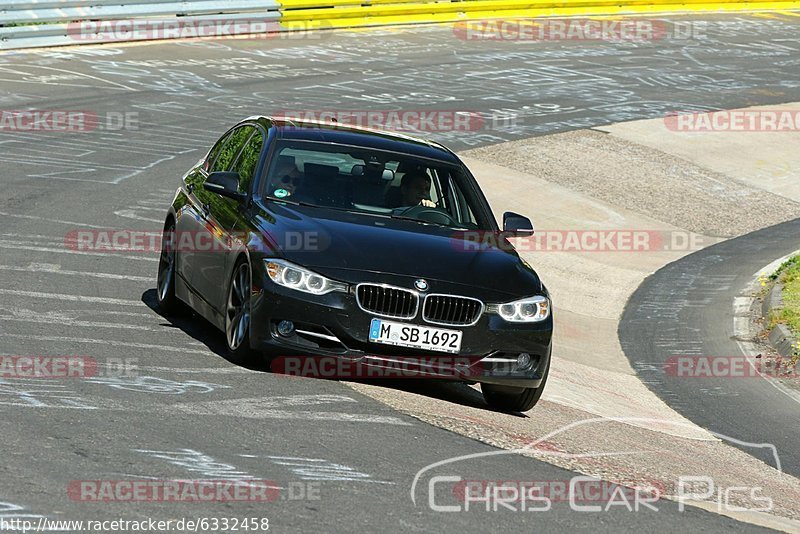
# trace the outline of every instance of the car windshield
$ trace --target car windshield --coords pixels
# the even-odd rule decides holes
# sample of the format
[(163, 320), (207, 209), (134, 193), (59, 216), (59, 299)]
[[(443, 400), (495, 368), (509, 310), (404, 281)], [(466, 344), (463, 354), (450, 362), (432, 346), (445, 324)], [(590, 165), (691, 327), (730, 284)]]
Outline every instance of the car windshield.
[(301, 203), (374, 215), (408, 219), (455, 228), (488, 229), (478, 198), (467, 185), (467, 179), (464, 169), (456, 165), (398, 153), (341, 145), (303, 141), (279, 141), (268, 169), (265, 194), (274, 199)]

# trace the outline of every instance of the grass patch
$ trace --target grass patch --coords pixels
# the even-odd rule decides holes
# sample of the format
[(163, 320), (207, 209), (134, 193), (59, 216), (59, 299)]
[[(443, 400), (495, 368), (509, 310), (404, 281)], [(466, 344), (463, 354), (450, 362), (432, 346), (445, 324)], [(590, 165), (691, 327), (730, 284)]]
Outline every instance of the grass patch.
[(769, 276), (769, 279), (774, 281), (780, 277), (786, 271), (792, 269), (796, 269), (800, 264), (800, 255), (794, 256), (783, 262), (779, 268), (773, 274)]
[(33, 26), (50, 24), (50, 22), (27, 22), (23, 23), (4, 23), (0, 24), (0, 27), (8, 27), (6, 28), (14, 27)]
[[(779, 323), (785, 324), (791, 331), (796, 341), (796, 346), (800, 346), (800, 256), (795, 256), (784, 262), (778, 270), (770, 278), (783, 284), (782, 296), (783, 302), (783, 308), (776, 310), (771, 310), (769, 317), (769, 330)], [(800, 357), (800, 352), (796, 351), (795, 358)]]

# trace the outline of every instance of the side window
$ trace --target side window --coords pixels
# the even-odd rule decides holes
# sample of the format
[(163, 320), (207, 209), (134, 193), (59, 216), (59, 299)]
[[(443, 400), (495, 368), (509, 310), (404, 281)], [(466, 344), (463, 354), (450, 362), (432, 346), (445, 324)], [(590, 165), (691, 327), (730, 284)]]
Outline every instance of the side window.
[[(457, 221), (463, 224), (477, 225), (477, 221), (472, 209), (463, 192), (451, 175), (449, 178), (449, 189), (452, 193), (453, 198), (451, 202), (452, 206), (451, 213)], [(456, 213), (452, 213), (454, 209)]]
[(215, 144), (209, 152), (203, 167), (206, 171), (210, 172), (210, 168), (214, 163), (220, 151), (230, 137), (231, 133), (230, 131), (219, 140)]
[(243, 147), (246, 141), (255, 130), (254, 126), (246, 125), (240, 127), (233, 131), (224, 145), (219, 152), (209, 172), (226, 171), (230, 169), (231, 165)]
[(245, 193), (249, 192), (251, 183), (255, 173), (263, 145), (263, 135), (257, 128), (255, 132), (247, 143), (233, 166), (232, 170), (239, 173), (239, 192)]
[(439, 182), (439, 178), (438, 173), (434, 172), (428, 172), (429, 177), (433, 173), (433, 177), (431, 181), (431, 189), (429, 192), (429, 199), (433, 202), (438, 204), (440, 200), (441, 196), (441, 186)]

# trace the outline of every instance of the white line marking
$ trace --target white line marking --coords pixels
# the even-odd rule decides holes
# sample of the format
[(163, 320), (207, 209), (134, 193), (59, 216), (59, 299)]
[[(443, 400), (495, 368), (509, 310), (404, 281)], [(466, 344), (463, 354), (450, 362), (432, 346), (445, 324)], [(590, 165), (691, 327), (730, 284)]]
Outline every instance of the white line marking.
[(264, 456), (273, 463), (287, 468), (291, 472), (302, 480), (333, 481), (352, 481), (373, 483), (394, 485), (394, 482), (388, 481), (373, 480), (370, 474), (360, 472), (349, 466), (322, 459), (312, 458), (307, 459), (291, 457), (269, 456)]
[(109, 377), (96, 377), (88, 378), (87, 382), (105, 385), (115, 389), (145, 393), (176, 395), (182, 395), (186, 393), (209, 393), (219, 389), (231, 389), (233, 386), (195, 381), (178, 382), (173, 380), (147, 376), (113, 376)]
[(16, 214), (12, 214), (5, 212), (0, 212), (0, 215), (10, 217), (34, 220), (38, 220), (62, 224), (101, 229), (117, 229), (109, 226), (101, 226), (85, 223), (55, 219), (46, 218), (38, 216)]
[(174, 160), (177, 156), (187, 154), (195, 151), (198, 149), (186, 149), (188, 150), (179, 151), (172, 155), (167, 156), (155, 161), (128, 174), (117, 178), (112, 181), (113, 184), (118, 184), (127, 179), (135, 176), (141, 173), (150, 169), (156, 165), (163, 162)]
[[(112, 146), (105, 142), (88, 138), (84, 135), (79, 142), (66, 139), (50, 139), (48, 146), (57, 149), (62, 149), (76, 151), (81, 150), (98, 149), (91, 152), (109, 151), (134, 152), (133, 147), (138, 149), (134, 151), (139, 155), (162, 156), (165, 152), (164, 147), (149, 149), (131, 146), (127, 144), (122, 144), (117, 143)], [(62, 161), (62, 167), (80, 167), (95, 166), (100, 169), (108, 169), (129, 170), (138, 168), (137, 166), (111, 163), (104, 163), (75, 159)], [(38, 138), (35, 134), (26, 134), (18, 132), (0, 132), (5, 136), (23, 145), (20, 150), (28, 150), (28, 145), (36, 142)], [(56, 152), (50, 152), (48, 156), (35, 156), (33, 163), (58, 163), (59, 159), (51, 156)], [(29, 163), (28, 157), (20, 163)]]
[(27, 267), (23, 267), (0, 265), (0, 270), (6, 271), (25, 272), (29, 272), (33, 273), (38, 272), (50, 273), (74, 276), (93, 277), (98, 278), (118, 280), (123, 280), (139, 282), (151, 282), (155, 279), (152, 277), (148, 277), (128, 275), (121, 275), (109, 273), (102, 273), (77, 271), (57, 269), (51, 269), (40, 267), (41, 264), (32, 264)]
[[(349, 422), (370, 423), (389, 424), (403, 426), (412, 426), (412, 424), (392, 416), (381, 416), (366, 414), (361, 414), (334, 412), (298, 411), (270, 410), (258, 411), (255, 418), (262, 419), (289, 419), (319, 421), (334, 421)], [(188, 410), (183, 413), (193, 413)], [(248, 416), (242, 414), (243, 418)]]
[[(30, 67), (40, 69), (66, 73), (78, 76), (80, 78), (86, 78), (98, 81), (131, 91), (136, 92), (136, 89), (123, 84), (88, 74), (59, 68), (37, 65)], [(37, 76), (37, 73), (30, 71), (28, 72), (16, 70), (7, 66), (0, 66), (0, 71), (18, 74), (22, 76)], [(7, 80), (26, 83), (33, 83), (47, 85), (53, 85), (62, 86), (75, 84), (66, 84), (60, 81), (55, 83), (49, 82), (22, 80)], [(80, 87), (99, 88), (95, 85), (74, 85)]]
[(44, 336), (4, 333), (2, 337), (26, 340), (44, 341), (71, 342), (96, 344), (119, 347), (150, 349), (173, 352), (199, 354), (217, 356), (209, 350), (200, 350), (181, 347), (150, 344), (104, 339), (96, 339), (72, 337), (60, 336)]
[(77, 302), (86, 302), (126, 306), (133, 306), (140, 307), (145, 305), (142, 301), (138, 300), (88, 296), (82, 295), (51, 293), (47, 293), (31, 291), (4, 289), (0, 289), (0, 294), (4, 294), (34, 298), (39, 298)]
[[(183, 367), (177, 368), (158, 366), (149, 366), (135, 365), (136, 371), (151, 373), (166, 373), (189, 374), (217, 374), (221, 375), (232, 374), (264, 374), (257, 371), (251, 371), (248, 369), (240, 367), (217, 367), (187, 368)], [(103, 365), (113, 370), (117, 369), (116, 364)]]
[(6, 316), (0, 315), (0, 321), (5, 322), (19, 322), (32, 323), (57, 324), (61, 326), (85, 328), (111, 328), (127, 330), (135, 330), (153, 332), (163, 332), (164, 328), (158, 328), (128, 324), (95, 322), (91, 321), (67, 320), (63, 318), (56, 320), (46, 315), (25, 317)]
[(162, 213), (166, 213), (167, 209), (165, 206), (167, 204), (163, 201), (159, 207), (154, 207), (139, 205), (144, 203), (140, 201), (137, 205), (133, 206), (134, 211), (135, 210), (156, 211)]
[[(49, 156), (53, 156), (55, 154), (61, 154), (66, 157), (67, 156), (78, 160), (95, 154), (98, 151), (92, 150), (86, 150), (83, 152), (68, 153), (67, 151), (62, 152), (58, 152), (58, 147), (49, 144), (46, 149), (37, 149), (25, 144), (21, 139), (10, 139), (6, 141), (0, 141), (0, 144), (7, 143), (18, 143), (21, 145), (21, 149), (27, 152), (32, 152), (46, 154)], [(43, 159), (54, 159), (52, 158), (47, 158), (43, 157)]]
[[(73, 402), (69, 402), (65, 399), (62, 405), (50, 405), (46, 404), (42, 405), (7, 401), (0, 401), (0, 405), (7, 406), (41, 409), (70, 409), (93, 410), (101, 409), (99, 407), (83, 405)], [(114, 409), (112, 408), (104, 408), (107, 409)]]
[[(111, 473), (111, 475), (125, 477), (135, 479), (158, 480), (163, 480), (163, 477), (157, 477), (141, 475), (135, 475), (123, 473)], [(168, 480), (182, 483), (205, 482), (209, 479), (206, 478), (200, 479), (172, 478), (171, 478)], [(288, 488), (272, 485), (265, 485), (262, 487), (273, 489), (282, 489), (284, 490)]]
[(181, 411), (186, 410), (194, 412), (201, 411), (208, 414), (225, 415), (234, 415), (244, 410), (251, 411), (255, 417), (261, 410), (299, 406), (313, 406), (336, 403), (359, 403), (356, 399), (347, 396), (331, 394), (309, 395), (298, 395), (230, 399), (219, 401), (208, 401), (200, 404), (196, 403), (181, 405), (174, 405), (173, 408)]
[(68, 178), (60, 175), (67, 174), (78, 174), (82, 175), (97, 171), (98, 169), (91, 167), (86, 167), (70, 170), (63, 169), (46, 173), (28, 174), (27, 177), (50, 178), (80, 181), (98, 181), (96, 180), (89, 180), (81, 178), (76, 178), (72, 177)]
[[(207, 115), (197, 115), (188, 113), (184, 110), (172, 110), (162, 107), (155, 108), (155, 110), (162, 114), (169, 113), (177, 115), (182, 119), (196, 119), (207, 122), (210, 120), (216, 120), (221, 125), (225, 124), (224, 119), (216, 119), (212, 118)], [(133, 108), (139, 108), (153, 111), (153, 106), (144, 105), (134, 105)], [(185, 128), (175, 126), (161, 125), (164, 127), (170, 127), (182, 130)]]
[(136, 214), (134, 209), (126, 209), (122, 210), (114, 211), (114, 214), (120, 217), (133, 219), (138, 220), (154, 222), (158, 223), (162, 223), (165, 221), (162, 219), (155, 219), (146, 217), (142, 217)]
[(20, 244), (12, 241), (0, 241), (0, 248), (4, 248), (18, 250), (25, 250), (41, 252), (46, 252), (94, 256), (121, 258), (143, 261), (159, 262), (159, 259), (155, 257), (133, 256), (116, 254), (117, 253), (108, 253), (81, 251), (75, 251), (66, 249), (45, 247), (37, 247)]
[(20, 238), (31, 241), (36, 240), (37, 244), (60, 245), (66, 242), (77, 242), (77, 236), (73, 238), (68, 237), (69, 234), (62, 236), (54, 236), (37, 234), (12, 233), (9, 232), (5, 233), (0, 233), (1, 237), (16, 238), (17, 243)]
[[(0, 78), (0, 81), (8, 82), (33, 84), (40, 85), (42, 84), (42, 82), (36, 81), (32, 81), (16, 79), (6, 79)], [(60, 87), (69, 87), (90, 88), (94, 88), (97, 86), (87, 85), (70, 84), (62, 82), (59, 82), (57, 85)], [(49, 85), (54, 85), (52, 84), (46, 84)]]
[(62, 314), (66, 315), (71, 314), (73, 319), (83, 316), (90, 315), (104, 315), (102, 316), (110, 315), (126, 317), (138, 317), (148, 319), (153, 319), (162, 320), (164, 318), (154, 312), (150, 313), (144, 313), (120, 311), (104, 310), (91, 310), (69, 309), (64, 310), (59, 310), (53, 313)]
[[(102, 180), (95, 180), (84, 178), (77, 178), (60, 176), (61, 172), (57, 172), (45, 174), (29, 174), (25, 177), (69, 181), (75, 181), (110, 185), (114, 185), (113, 182)], [(78, 172), (82, 173), (87, 172), (93, 172), (95, 169), (83, 169), (81, 170), (71, 172)]]
[(149, 457), (162, 460), (193, 473), (198, 473), (207, 479), (241, 480), (242, 481), (255, 480), (255, 477), (231, 464), (227, 464), (213, 457), (192, 449), (183, 449), (175, 451), (163, 451), (143, 449), (132, 449), (136, 452), (145, 454)]

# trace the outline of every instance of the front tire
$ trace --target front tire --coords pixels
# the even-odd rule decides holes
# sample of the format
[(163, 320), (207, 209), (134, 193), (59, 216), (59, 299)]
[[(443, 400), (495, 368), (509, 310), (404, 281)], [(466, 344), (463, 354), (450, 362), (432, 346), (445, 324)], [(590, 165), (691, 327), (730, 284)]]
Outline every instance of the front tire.
[(481, 391), (487, 404), (494, 409), (506, 412), (524, 412), (533, 408), (538, 402), (543, 392), (549, 373), (550, 362), (548, 361), (540, 386), (536, 388), (526, 388), (488, 384), (481, 384)]
[(253, 352), (250, 347), (251, 291), (251, 280), (249, 264), (244, 260), (240, 260), (235, 267), (228, 286), (225, 317), (225, 334), (227, 347), (232, 360), (236, 362), (246, 362), (251, 359)]
[(180, 304), (175, 294), (176, 260), (176, 240), (175, 225), (171, 218), (164, 229), (162, 236), (162, 244), (157, 277), (157, 301), (160, 311), (165, 315), (175, 315), (179, 310)]

